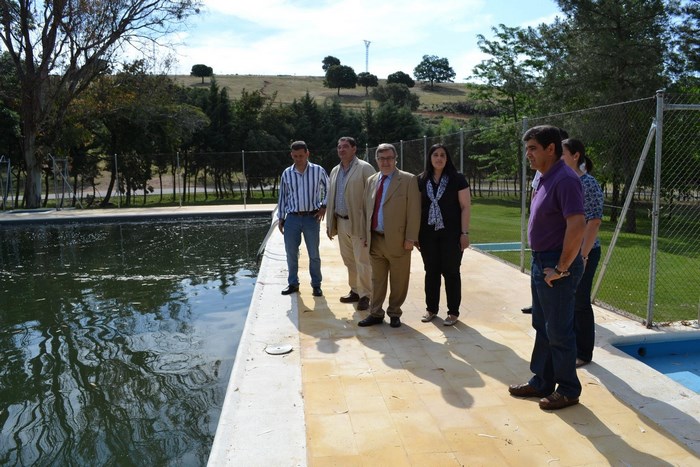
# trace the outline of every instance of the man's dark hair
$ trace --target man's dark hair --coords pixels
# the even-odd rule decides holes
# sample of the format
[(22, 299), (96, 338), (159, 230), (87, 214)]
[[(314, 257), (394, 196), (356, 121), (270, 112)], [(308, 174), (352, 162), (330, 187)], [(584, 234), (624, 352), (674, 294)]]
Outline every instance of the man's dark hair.
[(308, 149), (307, 144), (303, 141), (299, 140), (301, 141), (296, 141), (291, 144), (291, 150), (298, 150), (302, 149), (306, 151), (308, 151)]
[(549, 125), (542, 125), (533, 127), (526, 131), (522, 139), (526, 142), (534, 138), (543, 148), (547, 148), (550, 144), (554, 144), (556, 159), (561, 158), (562, 152), (562, 143), (561, 131), (559, 128)]
[(346, 142), (352, 147), (358, 147), (354, 138), (349, 136), (343, 136), (338, 139), (338, 142)]

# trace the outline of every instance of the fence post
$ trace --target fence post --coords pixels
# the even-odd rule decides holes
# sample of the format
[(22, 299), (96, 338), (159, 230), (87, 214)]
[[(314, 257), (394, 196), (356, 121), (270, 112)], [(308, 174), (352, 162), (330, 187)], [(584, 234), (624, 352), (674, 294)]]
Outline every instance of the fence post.
[[(521, 182), (521, 233), (520, 262), (520, 268), (521, 272), (525, 273), (525, 252), (527, 241), (527, 202), (527, 165), (526, 150), (524, 145), (522, 145), (522, 159)], [(528, 120), (525, 116), (522, 121), (522, 134), (526, 133), (528, 126)]]
[(115, 174), (116, 188), (118, 195), (118, 208), (120, 208), (121, 204), (121, 192), (119, 187), (119, 183), (118, 162), (118, 157), (116, 152), (114, 155), (114, 166)]
[(651, 328), (653, 321), (653, 317), (655, 298), (655, 290), (659, 224), (661, 173), (663, 134), (664, 100), (664, 90), (658, 90), (656, 93), (656, 125), (655, 148), (654, 182), (652, 215), (652, 223), (649, 278), (648, 291), (647, 316), (647, 328)]
[(404, 145), (404, 141), (402, 140), (400, 140), (400, 169), (403, 170), (403, 161)]
[(424, 156), (423, 163), (422, 167), (426, 167), (427, 161), (427, 154), (428, 150), (427, 145), (427, 136), (425, 136), (423, 137), (424, 145)]
[(460, 128), (460, 171), (463, 175), (464, 173), (464, 128)]
[(369, 151), (369, 147), (367, 142), (365, 145), (365, 161), (369, 161), (369, 156), (370, 158)]
[(243, 199), (244, 209), (247, 209), (247, 195), (248, 185), (246, 173), (245, 168), (245, 150), (241, 150), (242, 165), (243, 177), (245, 182), (243, 195)]
[[(176, 166), (175, 187), (176, 191), (179, 191), (179, 207), (182, 207), (182, 200), (184, 192), (184, 189), (181, 183), (179, 178), (180, 168), (179, 154), (179, 150), (177, 151), (176, 152)], [(180, 185), (179, 187), (177, 186)]]

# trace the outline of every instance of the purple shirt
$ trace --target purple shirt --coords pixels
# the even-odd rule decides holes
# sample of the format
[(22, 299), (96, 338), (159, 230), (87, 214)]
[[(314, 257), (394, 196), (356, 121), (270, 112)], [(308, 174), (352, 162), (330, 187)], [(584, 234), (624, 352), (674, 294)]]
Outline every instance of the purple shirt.
[(541, 178), (539, 184), (532, 197), (528, 230), (528, 241), (532, 250), (538, 252), (562, 249), (566, 227), (566, 217), (578, 214), (584, 214), (583, 189), (579, 178), (575, 171), (566, 165), (564, 161), (560, 159)]

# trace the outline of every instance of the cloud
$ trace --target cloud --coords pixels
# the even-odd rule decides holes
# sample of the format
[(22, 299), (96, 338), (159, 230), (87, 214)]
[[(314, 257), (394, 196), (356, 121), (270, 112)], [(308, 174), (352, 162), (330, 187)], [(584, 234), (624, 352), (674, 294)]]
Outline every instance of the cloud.
[[(190, 26), (173, 40), (179, 64), (175, 72), (187, 75), (193, 64), (203, 63), (213, 67), (215, 74), (288, 74), (322, 76), (322, 59), (329, 54), (358, 71), (365, 71), (366, 46), (363, 40), (369, 40), (369, 71), (381, 78), (399, 70), (411, 74), (424, 55), (435, 55), (448, 58), (460, 81), (470, 75), (472, 67), (483, 59), (476, 46), (476, 34), (490, 35), (490, 26), (521, 16), (519, 11), (507, 11), (507, 17), (494, 5), (502, 2), (479, 0), (446, 0), (439, 2), (428, 2), (424, 0), (258, 0), (251, 2), (237, 2), (229, 0), (205, 0), (202, 13), (191, 21)], [(550, 4), (552, 0), (529, 0)], [(500, 12), (497, 22), (494, 7)]]

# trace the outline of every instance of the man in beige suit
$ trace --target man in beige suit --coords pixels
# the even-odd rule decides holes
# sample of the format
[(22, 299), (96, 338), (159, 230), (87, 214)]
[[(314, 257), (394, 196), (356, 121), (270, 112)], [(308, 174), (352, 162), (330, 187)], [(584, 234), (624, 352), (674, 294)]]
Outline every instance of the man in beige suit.
[(375, 171), (372, 165), (356, 157), (356, 143), (353, 137), (342, 137), (338, 140), (337, 149), (340, 163), (331, 170), (326, 217), (327, 234), (330, 240), (337, 235), (341, 256), (348, 271), (348, 283), (351, 291), (346, 295), (339, 298), (341, 303), (357, 303), (357, 309), (361, 311), (369, 309), (371, 286), (371, 270), (368, 249), (364, 244), (363, 219), (364, 190), (368, 179)]
[(370, 326), (382, 323), (385, 312), (382, 308), (388, 286), (390, 287), (389, 304), (386, 313), (390, 318), (390, 326), (395, 328), (400, 326), (401, 307), (407, 297), (410, 273), (411, 252), (419, 234), (421, 213), (420, 196), (416, 176), (396, 168), (396, 150), (393, 145), (384, 143), (378, 146), (375, 156), (380, 172), (370, 177), (364, 192), (364, 211), (365, 227), (364, 238), (369, 248), (370, 261), (372, 269), (372, 287), (370, 315), (358, 323), (359, 326)]

